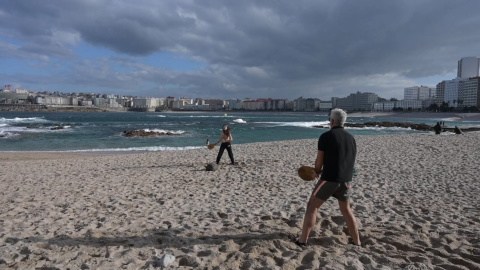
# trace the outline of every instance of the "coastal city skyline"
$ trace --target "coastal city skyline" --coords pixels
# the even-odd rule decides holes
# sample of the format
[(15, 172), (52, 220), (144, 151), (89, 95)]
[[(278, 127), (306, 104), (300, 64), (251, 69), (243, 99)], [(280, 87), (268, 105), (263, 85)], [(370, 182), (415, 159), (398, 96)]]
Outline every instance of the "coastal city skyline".
[(161, 97), (174, 96), (232, 99), (275, 97), (292, 100), (301, 96), (326, 100), (334, 96), (346, 96), (357, 91), (377, 93), (381, 97), (402, 99), (404, 88), (423, 85), (434, 87), (438, 82), (456, 77), (458, 59), (470, 56), (477, 57), (480, 38), (476, 30), (480, 19), (475, 13), (480, 4), (475, 1), (429, 1), (413, 2), (343, 1), (314, 1), (260, 3), (253, 1), (243, 1), (239, 3), (214, 3), (204, 4), (183, 1), (165, 2), (143, 0), (133, 3), (126, 1), (95, 2), (75, 1), (9, 1), (0, 6), (0, 82), (34, 92), (46, 91), (110, 93), (127, 96)]
[(5, 88), (0, 90), (0, 105), (14, 105), (23, 107), (31, 105), (50, 106), (93, 106), (106, 109), (118, 109), (158, 111), (167, 110), (271, 110), (314, 111), (325, 111), (336, 107), (346, 109), (350, 111), (372, 111), (433, 110), (450, 111), (456, 108), (466, 111), (477, 111), (480, 103), (480, 58), (474, 57), (463, 57), (457, 63), (457, 76), (453, 79), (440, 81), (435, 87), (423, 86), (413, 86), (404, 88), (403, 100), (399, 100), (395, 98), (388, 99), (381, 97), (376, 93), (368, 92), (361, 92), (351, 93), (346, 97), (332, 97), (328, 100), (322, 100), (317, 97), (299, 97), (293, 100), (269, 97), (253, 99), (249, 98), (239, 99), (232, 98), (227, 100), (218, 98), (208, 99), (201, 97), (178, 97), (172, 96), (156, 98), (133, 96), (125, 96), (112, 94), (86, 93), (41, 92), (33, 93), (25, 89), (13, 89), (11, 85), (5, 85)]

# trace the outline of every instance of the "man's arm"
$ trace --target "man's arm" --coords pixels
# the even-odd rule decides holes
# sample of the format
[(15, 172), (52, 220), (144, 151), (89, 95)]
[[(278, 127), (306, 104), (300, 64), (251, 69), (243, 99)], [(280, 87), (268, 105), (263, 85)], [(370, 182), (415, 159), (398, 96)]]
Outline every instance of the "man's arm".
[(315, 160), (315, 165), (316, 179), (321, 173), (323, 168), (324, 160), (324, 151), (318, 150), (317, 155), (316, 162)]

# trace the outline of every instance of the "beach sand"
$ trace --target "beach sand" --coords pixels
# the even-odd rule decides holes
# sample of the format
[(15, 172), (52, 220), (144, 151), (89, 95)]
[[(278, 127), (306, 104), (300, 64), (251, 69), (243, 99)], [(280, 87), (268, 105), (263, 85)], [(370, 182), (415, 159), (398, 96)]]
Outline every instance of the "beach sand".
[(205, 171), (205, 165), (215, 160), (218, 148), (211, 150), (206, 149), (118, 154), (18, 153), (0, 153), (0, 269), (160, 269), (163, 255), (173, 255), (175, 259), (162, 269), (480, 269), (480, 205), (479, 196), (480, 133), (472, 132), (462, 135), (438, 135), (428, 134), (373, 136), (356, 136), (358, 151), (356, 166), (360, 172), (354, 181), (352, 205), (358, 219), (363, 247), (348, 245), (349, 235), (335, 199), (329, 199), (319, 210), (317, 223), (306, 248), (297, 247), (292, 241), (300, 234), (306, 203), (315, 182), (301, 181), (296, 172), (301, 165), (314, 165), (317, 139), (235, 145), (233, 149), (238, 165), (231, 166), (225, 153), (218, 171)]

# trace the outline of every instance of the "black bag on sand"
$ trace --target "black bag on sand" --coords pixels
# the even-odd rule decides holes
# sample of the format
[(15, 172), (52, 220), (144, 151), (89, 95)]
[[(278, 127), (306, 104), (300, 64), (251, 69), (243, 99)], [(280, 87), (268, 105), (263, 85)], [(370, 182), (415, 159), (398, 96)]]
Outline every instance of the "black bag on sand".
[(213, 171), (217, 170), (217, 164), (213, 163), (210, 163), (206, 165), (206, 171)]

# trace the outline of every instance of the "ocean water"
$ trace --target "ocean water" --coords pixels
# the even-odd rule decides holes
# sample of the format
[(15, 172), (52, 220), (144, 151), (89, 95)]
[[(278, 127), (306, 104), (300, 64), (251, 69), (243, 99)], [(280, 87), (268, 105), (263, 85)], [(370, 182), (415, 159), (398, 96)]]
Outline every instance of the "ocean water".
[[(92, 112), (85, 113), (75, 112), (0, 112), (0, 152), (23, 151), (84, 152), (100, 151), (104, 152), (119, 151), (156, 151), (190, 149), (205, 147), (205, 143), (208, 138), (211, 142), (215, 142), (219, 139), (222, 125), (227, 122), (231, 125), (235, 144), (258, 142), (316, 138), (329, 129), (314, 126), (328, 126), (328, 117), (326, 113), (290, 113), (286, 112), (274, 113), (211, 112), (173, 113), (105, 112), (96, 113)], [(424, 123), (433, 125), (438, 121), (444, 121), (447, 126), (480, 126), (479, 122), (465, 122), (458, 119), (446, 119), (429, 117), (409, 119), (405, 118), (379, 117), (349, 117), (347, 121), (353, 123), (362, 123), (370, 121), (383, 121)], [(426, 133), (403, 128), (390, 128), (375, 127), (371, 128), (346, 128), (354, 135), (379, 135), (403, 133)], [(143, 137), (126, 137), (122, 134), (124, 130), (138, 130), (170, 132), (175, 135), (149, 138)]]

